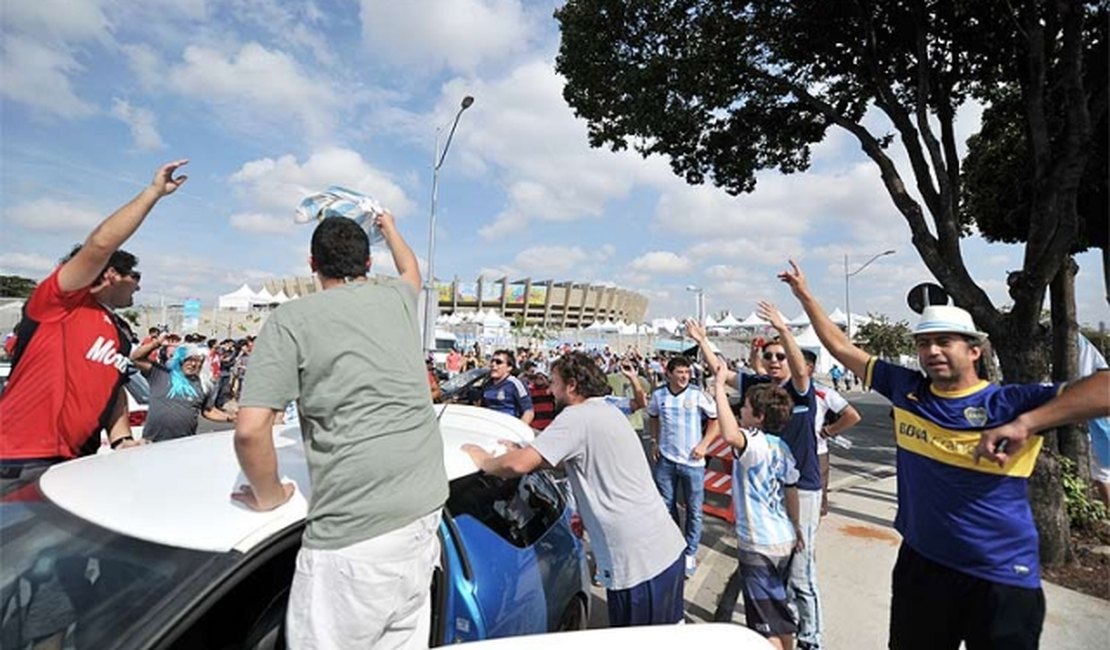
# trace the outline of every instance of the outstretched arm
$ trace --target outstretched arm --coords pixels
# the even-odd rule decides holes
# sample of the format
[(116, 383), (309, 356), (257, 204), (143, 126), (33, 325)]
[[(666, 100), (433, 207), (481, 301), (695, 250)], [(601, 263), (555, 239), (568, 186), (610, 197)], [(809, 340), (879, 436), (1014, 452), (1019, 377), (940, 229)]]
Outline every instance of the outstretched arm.
[(778, 334), (787, 356), (787, 362), (791, 371), (791, 382), (799, 395), (805, 395), (810, 388), (810, 380), (808, 368), (801, 350), (793, 336), (781, 312), (771, 303), (760, 300), (757, 306), (759, 316), (770, 322)]
[(1103, 370), (1088, 376), (1068, 386), (1063, 393), (1039, 407), (1023, 414), (1009, 423), (983, 432), (973, 454), (977, 463), (982, 457), (1003, 466), (1010, 458), (1018, 453), (1030, 437), (1045, 430), (1072, 423), (1110, 416), (1110, 371)]
[(188, 179), (184, 174), (174, 178), (174, 172), (189, 161), (182, 159), (164, 165), (157, 171), (153, 180), (142, 192), (103, 221), (90, 233), (79, 251), (63, 265), (58, 275), (59, 286), (63, 292), (71, 292), (91, 285), (97, 278), (108, 263), (111, 256), (140, 226), (153, 207), (161, 198), (174, 192)]
[(779, 274), (779, 279), (787, 283), (807, 314), (818, 337), (826, 349), (849, 370), (862, 379), (866, 376), (866, 370), (870, 355), (865, 351), (855, 346), (844, 332), (830, 320), (824, 310), (808, 288), (804, 274), (794, 261), (790, 260), (791, 270), (785, 271)]
[(710, 346), (708, 340), (706, 332), (697, 322), (692, 319), (686, 319), (685, 325), (688, 335), (696, 341), (708, 368), (712, 374), (716, 375), (723, 372), (728, 380), (734, 380), (736, 373), (728, 369), (726, 365), (722, 363)]
[(714, 398), (716, 403), (718, 416), (717, 421), (719, 428), (720, 436), (732, 447), (741, 453), (747, 447), (747, 439), (740, 427), (731, 408), (726, 389), (726, 378), (722, 375), (715, 375)]
[(402, 280), (409, 284), (419, 292), (421, 290), (422, 282), (418, 261), (413, 251), (396, 228), (394, 217), (387, 211), (375, 217), (375, 224), (383, 234), (386, 243), (390, 250), (395, 265)]
[(277, 457), (272, 435), (273, 424), (278, 411), (260, 407), (242, 407), (237, 413), (237, 424), (234, 436), (234, 446), (239, 464), (249, 483), (240, 487), (239, 491), (232, 494), (232, 499), (241, 503), (254, 510), (262, 511), (271, 510), (287, 502), (294, 495), (294, 486), (290, 483), (283, 483), (279, 480)]

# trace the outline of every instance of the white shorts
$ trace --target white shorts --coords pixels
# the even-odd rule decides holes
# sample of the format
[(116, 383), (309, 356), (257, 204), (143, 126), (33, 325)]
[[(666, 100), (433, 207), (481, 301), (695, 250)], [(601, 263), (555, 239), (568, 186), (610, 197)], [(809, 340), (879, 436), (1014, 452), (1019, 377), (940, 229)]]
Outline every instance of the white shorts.
[(439, 561), (440, 549), (438, 534), (441, 513), (437, 511), (394, 531), (339, 549), (301, 549), (298, 554), (286, 619), (287, 644), (293, 650), (360, 648), (407, 649), (427, 648), (430, 638), (431, 601), (430, 596), (432, 574)]

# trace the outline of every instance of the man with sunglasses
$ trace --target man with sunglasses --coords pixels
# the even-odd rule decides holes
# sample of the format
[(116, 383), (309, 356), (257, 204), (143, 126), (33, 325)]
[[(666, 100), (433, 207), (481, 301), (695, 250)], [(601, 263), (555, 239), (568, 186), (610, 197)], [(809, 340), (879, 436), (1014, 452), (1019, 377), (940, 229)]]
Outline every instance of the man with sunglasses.
[(173, 174), (188, 161), (180, 160), (160, 166), (150, 185), (96, 227), (53, 273), (40, 283), (26, 303), (24, 321), (20, 323), (12, 374), (0, 402), (0, 462), (5, 480), (27, 479), (27, 472), (41, 472), (55, 462), (95, 452), (99, 446), (99, 431), (106, 428), (113, 449), (138, 444), (131, 439), (126, 401), (122, 388), (130, 370), (131, 333), (112, 310), (130, 306), (141, 279), (136, 257), (118, 248), (139, 228), (156, 203), (179, 188), (188, 177)]
[(820, 648), (823, 625), (815, 562), (815, 538), (820, 519), (822, 484), (815, 437), (816, 395), (804, 357), (781, 312), (771, 303), (760, 301), (757, 307), (759, 317), (769, 322), (778, 334), (778, 338), (763, 344), (760, 355), (755, 355), (757, 345), (753, 342), (753, 360), (758, 373), (736, 373), (728, 369), (710, 347), (705, 330), (695, 321), (687, 320), (686, 328), (691, 337), (697, 341), (708, 366), (714, 374), (725, 373), (727, 381), (737, 388), (742, 396), (750, 386), (764, 383), (773, 383), (786, 389), (794, 404), (792, 417), (780, 434), (792, 452), (800, 476), (797, 484), (799, 501), (799, 538), (804, 547), (794, 555), (790, 569), (791, 608), (798, 618), (797, 647), (801, 650)]
[(530, 426), (535, 414), (529, 390), (524, 382), (511, 374), (516, 369), (514, 354), (510, 350), (501, 349), (494, 352), (489, 362), (490, 378), (483, 390), (481, 406), (507, 414), (519, 419), (525, 424)]

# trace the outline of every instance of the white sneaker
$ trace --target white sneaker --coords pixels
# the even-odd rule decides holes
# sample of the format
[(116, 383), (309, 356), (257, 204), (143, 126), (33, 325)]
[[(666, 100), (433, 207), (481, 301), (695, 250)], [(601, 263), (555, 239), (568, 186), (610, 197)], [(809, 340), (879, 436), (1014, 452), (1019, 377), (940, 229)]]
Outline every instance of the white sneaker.
[(685, 555), (685, 576), (688, 578), (692, 577), (695, 573), (697, 569), (697, 561), (695, 555)]

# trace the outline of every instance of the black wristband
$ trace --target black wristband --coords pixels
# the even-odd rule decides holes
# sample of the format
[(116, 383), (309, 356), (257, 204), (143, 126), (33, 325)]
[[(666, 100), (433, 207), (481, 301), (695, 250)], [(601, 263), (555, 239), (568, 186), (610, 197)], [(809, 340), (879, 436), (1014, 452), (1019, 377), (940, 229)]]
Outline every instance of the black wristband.
[(124, 441), (134, 441), (133, 435), (131, 436), (122, 437), (110, 442), (110, 448), (114, 450), (120, 446)]

